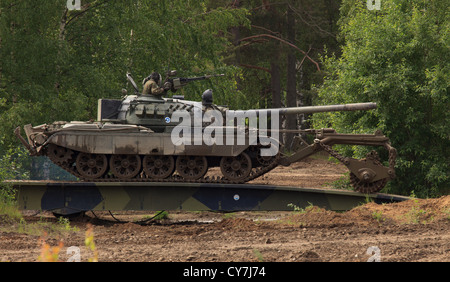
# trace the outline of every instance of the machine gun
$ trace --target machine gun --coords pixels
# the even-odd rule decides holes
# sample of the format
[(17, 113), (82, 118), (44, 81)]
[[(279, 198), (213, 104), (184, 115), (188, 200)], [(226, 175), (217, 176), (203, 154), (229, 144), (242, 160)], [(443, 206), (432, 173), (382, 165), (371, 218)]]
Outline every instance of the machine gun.
[[(197, 77), (192, 77), (188, 78), (182, 77), (170, 78), (178, 73), (174, 70), (171, 71), (167, 71), (166, 74), (166, 78), (163, 85), (167, 85), (167, 83), (170, 83), (170, 91), (175, 92), (179, 89), (187, 85), (190, 81), (205, 80), (214, 77), (226, 76), (224, 74), (220, 74), (208, 75)], [(130, 82), (134, 89), (136, 95), (140, 95), (140, 92), (138, 87), (135, 82), (130, 73), (127, 73), (127, 80)]]
[(175, 92), (179, 89), (185, 86), (190, 82), (194, 81), (203, 80), (209, 79), (213, 77), (219, 77), (224, 76), (224, 74), (204, 75), (205, 76), (196, 77), (184, 78), (186, 77), (169, 78), (176, 75), (176, 71), (168, 71), (166, 75), (166, 79), (164, 84), (168, 82), (171, 83), (171, 92)]

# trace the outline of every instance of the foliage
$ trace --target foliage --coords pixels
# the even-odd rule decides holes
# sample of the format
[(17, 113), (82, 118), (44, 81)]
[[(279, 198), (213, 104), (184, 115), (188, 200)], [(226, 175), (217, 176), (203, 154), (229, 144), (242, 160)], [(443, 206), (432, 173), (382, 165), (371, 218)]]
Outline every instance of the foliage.
[(88, 262), (98, 262), (98, 251), (95, 244), (94, 239), (94, 235), (93, 226), (90, 224), (88, 224), (87, 229), (85, 233), (85, 247), (93, 253), (93, 256), (88, 259)]
[[(126, 73), (130, 72), (138, 84), (153, 71), (159, 71), (163, 76), (168, 67), (177, 69), (180, 76), (192, 76), (216, 73), (225, 73), (226, 77), (189, 85), (175, 94), (185, 95), (187, 99), (198, 100), (205, 89), (212, 88), (215, 94), (215, 102), (237, 107), (239, 102), (234, 98), (244, 96), (237, 91), (233, 78), (238, 69), (223, 64), (221, 54), (230, 43), (227, 38), (228, 27), (238, 25), (247, 25), (247, 10), (222, 7), (212, 9), (207, 6), (210, 1), (169, 1), (81, 0), (81, 10), (67, 10), (66, 1), (56, 0), (40, 1), (26, 0), (22, 1), (6, 0), (0, 2), (0, 160), (0, 179), (26, 179), (40, 177), (36, 171), (28, 172), (41, 161), (24, 157), (25, 152), (13, 133), (15, 127), (27, 124), (37, 125), (62, 120), (96, 120), (97, 102), (98, 98), (121, 98), (123, 88), (133, 91), (126, 78)], [(49, 173), (53, 179), (66, 177), (59, 171)], [(14, 158), (13, 166), (3, 165)]]
[(205, 83), (194, 83), (179, 92), (189, 99), (200, 99), (202, 92), (208, 88), (214, 89), (217, 101), (234, 101), (224, 97), (236, 89), (232, 78), (237, 69), (225, 65), (221, 60), (221, 53), (229, 43), (225, 35), (229, 26), (246, 25), (246, 10), (221, 8), (209, 9), (206, 1), (135, 1), (82, 0), (82, 10), (67, 10), (66, 1), (55, 0), (43, 1), (21, 1), (5, 0), (0, 3), (0, 127), (6, 147), (17, 142), (12, 133), (16, 126), (31, 123), (35, 125), (61, 120), (83, 120), (96, 119), (97, 98), (121, 98), (121, 88), (131, 88), (126, 79), (126, 73), (130, 72), (138, 82), (154, 71), (165, 72), (169, 64), (171, 68), (176, 68), (181, 76), (203, 75), (207, 73), (225, 73), (228, 78), (211, 80)]
[[(343, 0), (340, 22), (341, 38), (344, 42), (341, 58), (330, 54), (324, 57), (327, 73), (324, 84), (318, 88), (320, 101), (324, 104), (373, 101), (379, 103), (376, 111), (348, 113), (333, 113), (316, 115), (314, 121), (315, 127), (332, 126), (339, 131), (350, 132), (369, 132), (380, 128), (390, 139), (392, 144), (398, 151), (396, 170), (397, 177), (390, 187), (390, 192), (407, 194), (413, 189), (420, 197), (433, 196), (448, 193), (450, 186), (450, 111), (450, 97), (448, 91), (450, 70), (449, 45), (449, 17), (447, 4), (443, 1), (403, 0), (384, 0), (380, 11), (367, 9), (365, 1)], [(351, 148), (353, 154), (363, 155), (364, 150)]]
[(346, 172), (337, 180), (335, 181), (330, 183), (326, 183), (326, 185), (330, 185), (332, 188), (336, 189), (349, 190), (353, 190), (353, 187), (351, 186), (350, 179), (350, 172)]
[[(238, 88), (246, 95), (246, 99), (240, 102), (243, 108), (268, 108), (273, 107), (279, 102), (283, 105), (287, 105), (287, 81), (288, 71), (287, 66), (292, 54), (296, 65), (295, 71), (297, 95), (297, 101), (305, 105), (310, 105), (314, 95), (311, 89), (311, 83), (320, 84), (322, 75), (315, 66), (301, 51), (305, 52), (313, 60), (318, 60), (319, 54), (323, 52), (326, 45), (328, 49), (338, 52), (336, 37), (336, 24), (339, 13), (339, 7), (340, 1), (314, 0), (266, 1), (252, 0), (250, 1), (237, 1), (233, 3), (249, 10), (249, 18), (251, 25), (243, 26), (233, 31), (233, 37), (229, 39), (234, 43), (230, 47), (225, 58), (227, 63), (237, 65), (240, 69), (240, 75), (236, 80)], [(275, 65), (279, 67), (280, 73), (281, 101), (273, 101), (271, 79)], [(289, 31), (290, 25), (287, 18), (288, 10), (293, 13), (294, 22), (291, 27), (293, 28), (293, 38), (290, 38)], [(216, 6), (225, 1), (216, 1)]]
[[(163, 74), (169, 68), (178, 70), (178, 74), (185, 77), (224, 72), (226, 77), (191, 84), (176, 92), (191, 100), (199, 100), (204, 90), (210, 87), (214, 92), (214, 102), (234, 109), (269, 108), (277, 97), (277, 104), (286, 105), (291, 87), (287, 87), (287, 76), (292, 73), (290, 61), (295, 60), (296, 99), (304, 105), (346, 103), (372, 101), (379, 103), (375, 111), (316, 114), (313, 119), (314, 127), (333, 127), (342, 132), (366, 133), (381, 129), (390, 139), (398, 151), (396, 180), (386, 188), (389, 192), (407, 194), (413, 189), (421, 197), (448, 193), (450, 186), (449, 57), (449, 12), (445, 1), (405, 0), (382, 0), (381, 10), (368, 10), (367, 1), (355, 0), (331, 1), (302, 0), (198, 1), (82, 0), (81, 10), (68, 10), (65, 1), (2, 0), (0, 6), (0, 179), (33, 178), (35, 174), (29, 172), (33, 164), (12, 133), (15, 127), (30, 123), (34, 125), (61, 120), (88, 120), (96, 118), (97, 100), (101, 98), (120, 98), (122, 87), (133, 93), (125, 75), (129, 71), (138, 83), (154, 70)], [(351, 146), (341, 151), (364, 158), (367, 148)], [(289, 25), (289, 15), (294, 15), (295, 20)], [(387, 155), (380, 151), (383, 158)]]
[[(0, 154), (0, 215), (7, 215), (11, 219), (16, 219), (21, 218), (15, 206), (15, 192), (13, 188), (10, 184), (4, 182), (5, 180), (18, 179), (29, 179), (29, 172), (27, 168), (27, 161), (28, 159), (26, 151), (23, 147), (10, 147), (5, 150), (3, 154)], [(0, 146), (2, 143), (2, 139), (0, 139)]]
[(42, 243), (40, 256), (38, 257), (38, 261), (43, 262), (59, 262), (59, 256), (60, 252), (63, 247), (63, 243), (61, 240), (58, 245), (58, 246), (51, 247), (51, 246), (42, 239), (41, 238)]

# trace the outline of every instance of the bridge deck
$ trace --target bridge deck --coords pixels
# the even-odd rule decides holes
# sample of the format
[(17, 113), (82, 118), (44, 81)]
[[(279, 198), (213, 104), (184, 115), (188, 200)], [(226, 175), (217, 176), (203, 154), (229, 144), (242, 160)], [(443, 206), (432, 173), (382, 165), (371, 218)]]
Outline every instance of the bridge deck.
[(19, 208), (23, 210), (43, 210), (65, 215), (92, 210), (108, 210), (112, 211), (123, 210), (146, 210), (150, 211), (171, 210), (201, 211), (205, 210), (224, 211), (248, 211), (252, 210), (265, 211), (276, 211), (293, 210), (292, 204), (300, 208), (312, 205), (318, 206), (329, 210), (342, 211), (351, 209), (365, 202), (369, 199), (377, 203), (385, 203), (403, 201), (410, 198), (402, 196), (385, 194), (363, 194), (351, 191), (326, 189), (265, 185), (239, 184), (178, 183), (162, 182), (120, 182), (116, 183), (70, 182), (16, 181), (10, 182), (16, 190)]

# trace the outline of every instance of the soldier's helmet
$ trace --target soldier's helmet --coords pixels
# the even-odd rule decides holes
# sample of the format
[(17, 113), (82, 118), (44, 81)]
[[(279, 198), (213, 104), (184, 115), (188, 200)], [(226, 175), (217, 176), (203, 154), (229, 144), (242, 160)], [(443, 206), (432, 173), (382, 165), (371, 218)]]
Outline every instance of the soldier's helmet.
[(144, 86), (146, 82), (150, 80), (154, 80), (160, 87), (161, 85), (162, 78), (161, 76), (158, 72), (154, 72), (152, 73), (143, 80), (143, 82)]
[(150, 76), (151, 80), (152, 79), (157, 83), (159, 83), (161, 80), (161, 75), (159, 73), (155, 72), (153, 72)]

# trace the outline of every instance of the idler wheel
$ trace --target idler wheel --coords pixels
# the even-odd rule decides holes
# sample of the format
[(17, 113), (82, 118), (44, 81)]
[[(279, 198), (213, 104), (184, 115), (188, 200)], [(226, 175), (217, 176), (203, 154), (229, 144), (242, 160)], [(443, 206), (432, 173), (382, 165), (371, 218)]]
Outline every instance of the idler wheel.
[(124, 155), (112, 155), (109, 162), (111, 171), (117, 178), (127, 179), (135, 177), (141, 170), (141, 163), (142, 165), (141, 159), (139, 155), (128, 155), (122, 154)]
[(198, 179), (202, 177), (206, 174), (208, 167), (207, 161), (206, 157), (202, 156), (178, 156), (176, 162), (176, 169), (180, 176), (187, 180), (194, 180)]
[(242, 181), (250, 175), (252, 167), (252, 163), (250, 157), (244, 151), (241, 154), (235, 157), (231, 157), (225, 156), (221, 158), (220, 164), (220, 168), (222, 173), (228, 180), (235, 181)]
[(262, 156), (259, 154), (258, 153), (257, 160), (258, 162), (261, 166), (265, 167), (270, 165), (276, 158), (276, 156)]
[(157, 155), (146, 155), (143, 160), (143, 169), (146, 175), (151, 178), (156, 179), (164, 179), (170, 176), (174, 172), (175, 166), (175, 162), (173, 156)]
[(108, 163), (107, 158), (104, 154), (92, 154), (80, 152), (76, 159), (76, 167), (78, 172), (82, 177), (90, 179), (95, 179), (103, 176), (106, 171), (108, 167)]

